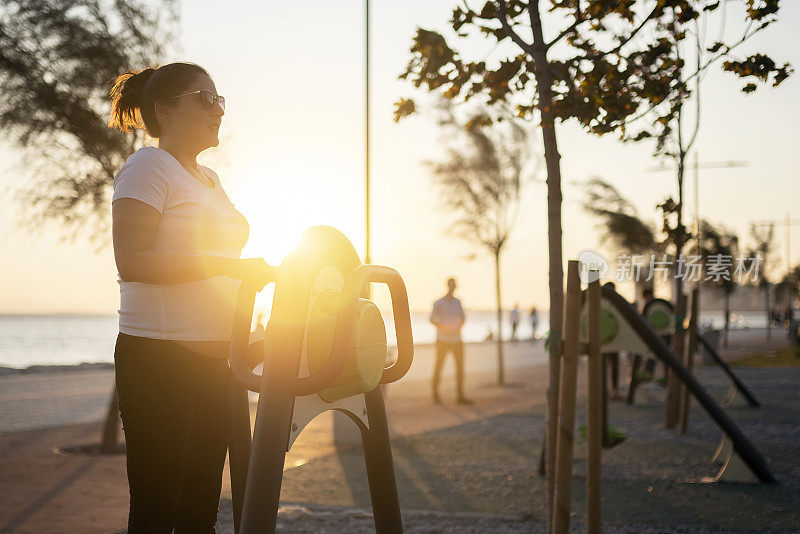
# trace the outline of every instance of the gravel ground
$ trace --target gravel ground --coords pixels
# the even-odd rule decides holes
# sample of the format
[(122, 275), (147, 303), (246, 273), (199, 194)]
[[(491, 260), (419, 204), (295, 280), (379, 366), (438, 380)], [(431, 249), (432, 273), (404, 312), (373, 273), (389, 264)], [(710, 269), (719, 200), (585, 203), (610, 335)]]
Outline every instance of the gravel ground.
[[(736, 532), (790, 532), (800, 524), (800, 424), (800, 369), (749, 369), (736, 371), (762, 403), (761, 409), (750, 408), (738, 397), (726, 410), (761, 452), (781, 484), (773, 486), (754, 483), (703, 483), (703, 478), (715, 476), (721, 466), (710, 461), (722, 433), (696, 402), (692, 405), (690, 430), (685, 436), (663, 428), (664, 389), (656, 384), (644, 384), (634, 407), (617, 400), (610, 403), (610, 423), (626, 431), (630, 439), (603, 453), (603, 504), (604, 532)], [(447, 428), (394, 440), (394, 457), (405, 527), (408, 532), (511, 532), (544, 532), (544, 481), (535, 472), (543, 427), (544, 407), (536, 406)], [(366, 481), (360, 452), (351, 450), (313, 460), (284, 474), (283, 500), (290, 502), (322, 504), (288, 507), (280, 516), (281, 532), (373, 532)], [(572, 532), (585, 531), (585, 441), (578, 436), (575, 443)], [(696, 374), (717, 400), (725, 398), (729, 382), (716, 367), (701, 367)], [(229, 501), (224, 502), (219, 533), (229, 532)], [(585, 405), (578, 401), (578, 424), (584, 421)]]
[[(403, 511), (403, 529), (408, 534), (515, 534), (519, 533), (542, 534), (546, 532), (545, 524), (521, 517), (515, 517), (484, 514), (449, 514), (421, 511)], [(346, 509), (320, 506), (306, 507), (297, 505), (283, 507), (279, 512), (277, 532), (303, 534), (338, 534), (344, 532), (355, 534), (370, 534), (375, 531), (370, 511), (354, 508)], [(800, 532), (795, 529), (768, 529), (763, 527), (741, 528), (698, 525), (656, 525), (640, 523), (621, 525), (605, 522), (602, 531), (608, 534), (659, 534), (663, 533), (686, 534), (752, 534), (768, 532), (776, 534)], [(229, 500), (222, 504), (217, 530), (217, 534), (233, 534), (233, 528)], [(570, 527), (570, 533), (586, 533), (586, 526), (584, 522), (573, 521)]]

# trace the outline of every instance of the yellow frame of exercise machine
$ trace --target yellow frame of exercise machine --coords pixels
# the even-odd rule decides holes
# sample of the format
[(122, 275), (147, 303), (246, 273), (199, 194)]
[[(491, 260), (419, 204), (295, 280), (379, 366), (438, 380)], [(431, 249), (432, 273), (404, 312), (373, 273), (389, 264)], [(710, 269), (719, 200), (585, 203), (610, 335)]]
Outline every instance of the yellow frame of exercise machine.
[[(305, 424), (323, 411), (336, 408), (349, 415), (361, 431), (376, 533), (403, 532), (382, 389), (378, 387), (359, 395), (331, 403), (321, 400), (318, 394), (334, 382), (346, 366), (353, 342), (353, 325), (361, 296), (369, 282), (386, 284), (390, 290), (397, 342), (397, 360), (383, 369), (380, 384), (398, 381), (410, 368), (413, 358), (413, 342), (407, 292), (403, 280), (393, 268), (374, 265), (361, 265), (357, 253), (343, 234), (330, 227), (314, 227), (305, 232), (300, 246), (286, 257), (278, 270), (272, 312), (265, 341), (263, 375), (253, 373), (248, 362), (247, 349), (256, 293), (256, 288), (244, 281), (239, 291), (230, 347), (230, 367), (235, 380), (231, 392), (230, 464), (235, 530), (241, 534), (275, 532), (285, 454)], [(332, 270), (339, 274), (341, 298), (330, 357), (318, 372), (304, 376), (308, 371), (304, 350), (310, 304), (322, 280), (321, 273)], [(247, 390), (260, 393), (252, 440)]]

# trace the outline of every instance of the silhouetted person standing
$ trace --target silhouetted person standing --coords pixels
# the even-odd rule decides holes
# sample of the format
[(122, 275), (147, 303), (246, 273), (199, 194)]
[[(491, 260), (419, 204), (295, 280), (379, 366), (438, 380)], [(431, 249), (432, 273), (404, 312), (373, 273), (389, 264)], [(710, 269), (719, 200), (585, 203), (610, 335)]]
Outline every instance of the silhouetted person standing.
[(436, 358), (433, 379), (433, 402), (439, 405), (440, 399), (438, 391), (442, 367), (447, 354), (452, 351), (455, 360), (457, 396), (459, 404), (472, 404), (472, 402), (464, 396), (464, 367), (463, 344), (460, 332), (465, 320), (464, 312), (460, 301), (454, 295), (456, 283), (454, 278), (449, 278), (447, 282), (448, 290), (447, 294), (435, 302), (429, 321), (436, 326), (437, 335), (436, 340)]
[(536, 332), (538, 324), (538, 312), (536, 306), (532, 306), (530, 313), (530, 320), (532, 328), (531, 340), (535, 341), (536, 337)]
[(516, 342), (516, 335), (517, 329), (519, 325), (520, 319), (520, 314), (519, 305), (515, 304), (514, 308), (512, 309), (510, 314), (511, 326), (511, 340)]

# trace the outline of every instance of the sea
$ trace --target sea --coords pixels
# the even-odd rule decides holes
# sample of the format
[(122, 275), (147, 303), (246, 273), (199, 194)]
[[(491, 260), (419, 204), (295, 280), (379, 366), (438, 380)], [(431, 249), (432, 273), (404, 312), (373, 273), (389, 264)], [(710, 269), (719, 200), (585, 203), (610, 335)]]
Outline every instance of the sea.
[[(118, 331), (118, 318), (116, 314), (101, 315), (79, 314), (0, 314), (0, 367), (17, 368), (26, 368), (31, 366), (74, 365), (85, 363), (113, 362), (114, 347)], [(467, 319), (461, 334), (465, 342), (480, 342), (496, 335), (496, 312), (487, 310), (466, 310)], [(412, 328), (415, 344), (425, 344), (435, 342), (435, 329), (429, 322), (427, 313), (413, 313), (412, 318)], [(732, 316), (731, 328), (758, 328), (767, 326), (763, 312), (746, 312)], [(721, 328), (725, 314), (721, 312), (708, 312), (701, 315), (701, 323), (708, 327)], [(522, 321), (517, 330), (517, 339), (530, 339), (533, 333), (527, 312), (522, 311)], [(548, 330), (547, 311), (540, 311), (536, 334), (538, 338)], [(389, 344), (395, 345), (392, 315), (386, 314), (385, 319)], [(503, 312), (503, 338), (507, 339), (511, 332), (509, 312)]]

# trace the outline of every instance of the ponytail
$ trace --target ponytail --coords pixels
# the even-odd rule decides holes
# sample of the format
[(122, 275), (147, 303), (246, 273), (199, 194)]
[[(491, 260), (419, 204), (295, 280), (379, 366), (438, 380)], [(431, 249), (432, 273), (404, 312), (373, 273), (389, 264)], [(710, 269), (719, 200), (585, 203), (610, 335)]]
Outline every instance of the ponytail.
[(108, 126), (126, 132), (142, 127), (152, 138), (160, 137), (160, 127), (156, 117), (154, 105), (156, 101), (168, 102), (172, 97), (180, 95), (198, 74), (208, 75), (207, 71), (198, 65), (191, 63), (173, 63), (155, 68), (149, 67), (140, 71), (130, 70), (110, 80), (111, 116)]
[(143, 99), (145, 86), (157, 69), (149, 67), (138, 72), (134, 71), (128, 71), (116, 77), (113, 81), (113, 85), (110, 91), (112, 116), (108, 126), (112, 128), (117, 128), (125, 132), (129, 132), (137, 128), (145, 128), (142, 116)]

